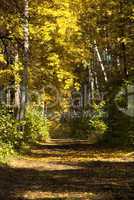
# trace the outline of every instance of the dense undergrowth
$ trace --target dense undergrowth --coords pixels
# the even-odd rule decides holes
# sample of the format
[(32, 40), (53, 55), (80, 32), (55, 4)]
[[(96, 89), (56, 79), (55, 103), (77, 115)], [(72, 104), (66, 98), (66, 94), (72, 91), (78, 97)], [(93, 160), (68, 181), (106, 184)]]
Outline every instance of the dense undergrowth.
[(92, 109), (88, 110), (88, 112), (80, 112), (75, 116), (71, 116), (70, 114), (68, 118), (63, 117), (60, 123), (59, 127), (56, 131), (55, 138), (58, 137), (80, 139), (88, 139), (90, 144), (91, 143), (96, 143), (96, 142), (103, 145), (116, 146), (129, 146), (134, 144), (134, 118), (123, 113), (119, 110), (114, 100), (109, 101), (104, 101), (99, 104), (93, 104)]
[(38, 110), (34, 109), (29, 109), (27, 112), (25, 120), (21, 121), (16, 120), (13, 116), (11, 110), (1, 105), (0, 110), (0, 162), (6, 162), (9, 157), (19, 152), (23, 151), (23, 148), (37, 142), (42, 140), (44, 141), (48, 139), (49, 137), (49, 123), (46, 117), (43, 116)]
[[(79, 112), (75, 113), (67, 113), (67, 115), (65, 115), (70, 117), (67, 117), (63, 116), (60, 121), (60, 126), (61, 133), (60, 137), (64, 136), (69, 137), (76, 139), (88, 139), (94, 135), (95, 135), (96, 138), (98, 138), (97, 142), (102, 141), (103, 137), (107, 134), (107, 131), (108, 127), (106, 121), (107, 116), (107, 112), (105, 112), (105, 102), (103, 101), (99, 104), (93, 103), (92, 108), (87, 108), (87, 110), (80, 110)], [(55, 132), (59, 133), (59, 129)], [(56, 136), (58, 137), (57, 133)]]

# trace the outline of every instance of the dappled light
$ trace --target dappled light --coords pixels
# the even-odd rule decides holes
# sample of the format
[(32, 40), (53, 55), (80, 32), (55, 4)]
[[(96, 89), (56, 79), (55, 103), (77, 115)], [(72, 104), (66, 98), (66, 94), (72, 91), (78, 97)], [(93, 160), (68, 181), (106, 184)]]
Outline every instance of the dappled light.
[(134, 163), (132, 159), (134, 157), (128, 155), (132, 153), (132, 149), (114, 149), (108, 148), (106, 149), (88, 145), (88, 147), (84, 144), (77, 143), (75, 144), (67, 143), (67, 141), (56, 145), (51, 142), (51, 144), (39, 146), (33, 148), (30, 153), (22, 156), (17, 159), (11, 159), (9, 166), (5, 166), (1, 167), (0, 172), (0, 189), (1, 199), (40, 199), (88, 199), (94, 200), (100, 199), (104, 200), (105, 199), (130, 199), (134, 196), (133, 192), (134, 186)]
[(134, 0), (11, 0), (0, 0), (0, 200), (96, 200), (134, 200)]

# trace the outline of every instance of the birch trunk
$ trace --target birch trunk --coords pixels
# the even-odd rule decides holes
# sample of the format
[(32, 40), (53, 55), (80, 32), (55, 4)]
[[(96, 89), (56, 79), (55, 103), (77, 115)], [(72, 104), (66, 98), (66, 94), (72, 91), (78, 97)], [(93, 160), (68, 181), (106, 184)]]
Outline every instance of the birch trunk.
[(24, 34), (24, 50), (23, 63), (23, 67), (24, 67), (22, 80), (21, 89), (21, 102), (20, 115), (20, 119), (24, 119), (25, 117), (26, 108), (27, 104), (28, 96), (28, 73), (29, 57), (29, 19), (28, 21), (29, 15), (29, 0), (23, 0), (24, 4), (24, 20), (23, 18), (24, 22), (23, 26)]
[(105, 82), (109, 81), (108, 80), (107, 76), (103, 62), (99, 51), (97, 45), (96, 40), (94, 40), (94, 48), (97, 55), (98, 60), (100, 64), (102, 72), (103, 72)]
[(94, 82), (93, 77), (92, 70), (93, 69), (89, 68), (89, 103), (92, 105), (93, 100), (94, 96)]
[[(14, 80), (15, 78), (14, 88), (15, 86), (14, 90), (15, 88), (14, 99), (14, 115), (17, 120), (21, 119), (20, 118), (20, 102), (21, 104), (20, 99), (20, 94), (21, 96), (20, 87), (20, 83), (18, 83), (17, 79), (19, 75), (19, 73), (18, 75), (16, 71), (15, 75)], [(16, 68), (17, 68), (17, 67), (19, 60), (18, 45), (16, 45), (15, 53), (15, 57), (14, 64)]]

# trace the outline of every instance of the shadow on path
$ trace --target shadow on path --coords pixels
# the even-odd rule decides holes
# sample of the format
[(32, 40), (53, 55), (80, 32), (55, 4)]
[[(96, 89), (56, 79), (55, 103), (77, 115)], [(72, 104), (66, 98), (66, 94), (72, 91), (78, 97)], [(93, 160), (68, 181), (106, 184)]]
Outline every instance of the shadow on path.
[[(59, 198), (53, 197), (48, 198), (52, 194), (62, 194), (66, 193), (70, 194), (75, 193), (79, 194), (85, 193), (94, 194), (94, 197), (89, 199), (97, 200), (113, 200), (111, 199), (129, 200), (134, 199), (134, 162), (119, 162), (97, 161), (82, 161), (76, 164), (79, 169), (69, 169), (43, 170), (31, 168), (27, 168), (27, 165), (23, 168), (13, 168), (5, 166), (0, 167), (0, 200), (4, 200), (27, 199), (37, 199), (35, 200), (44, 199), (66, 199), (63, 197)], [(24, 197), (25, 192), (30, 192), (34, 195), (31, 197)], [(70, 146), (66, 147), (66, 149), (70, 150)], [(70, 161), (70, 165), (73, 166), (73, 162)], [(98, 196), (100, 194), (104, 194), (102, 197)], [(76, 199), (80, 199), (85, 200), (82, 198), (73, 198)], [(63, 157), (63, 162), (67, 163), (66, 162)], [(45, 146), (41, 148), (49, 148)], [(58, 148), (54, 146), (50, 148)], [(38, 159), (37, 161), (36, 161), (38, 166)], [(67, 199), (72, 199), (71, 197)], [(84, 198), (87, 199), (88, 197)], [(45, 167), (45, 161), (44, 164)]]

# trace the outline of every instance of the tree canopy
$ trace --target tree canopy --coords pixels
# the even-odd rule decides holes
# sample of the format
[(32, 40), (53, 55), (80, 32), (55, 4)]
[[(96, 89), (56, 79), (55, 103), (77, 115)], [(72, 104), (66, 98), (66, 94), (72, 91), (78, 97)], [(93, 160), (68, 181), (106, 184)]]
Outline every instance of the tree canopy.
[[(126, 100), (128, 97), (127, 84), (133, 84), (134, 78), (134, 61), (133, 56), (134, 48), (133, 44), (134, 34), (133, 30), (134, 14), (134, 2), (129, 0), (94, 0), (65, 0), (61, 1), (57, 0), (52, 0), (48, 1), (42, 0), (18, 0), (20, 1), (12, 0), (8, 1), (1, 0), (0, 5), (0, 84), (1, 94), (6, 87), (6, 92), (11, 102), (15, 102), (15, 114), (20, 119), (24, 118), (28, 103), (43, 102), (45, 108), (49, 113), (49, 104), (53, 104), (56, 106), (50, 108), (50, 112), (57, 112), (61, 113), (70, 111), (75, 104), (80, 104), (80, 107), (85, 110), (87, 106), (92, 113), (92, 105), (105, 101), (108, 106), (112, 100), (114, 100), (121, 87), (125, 87)], [(79, 100), (73, 96), (73, 92), (82, 94)], [(7, 88), (12, 87), (12, 92)], [(86, 97), (84, 96), (85, 90), (86, 85)], [(58, 101), (56, 94), (58, 90)]]

